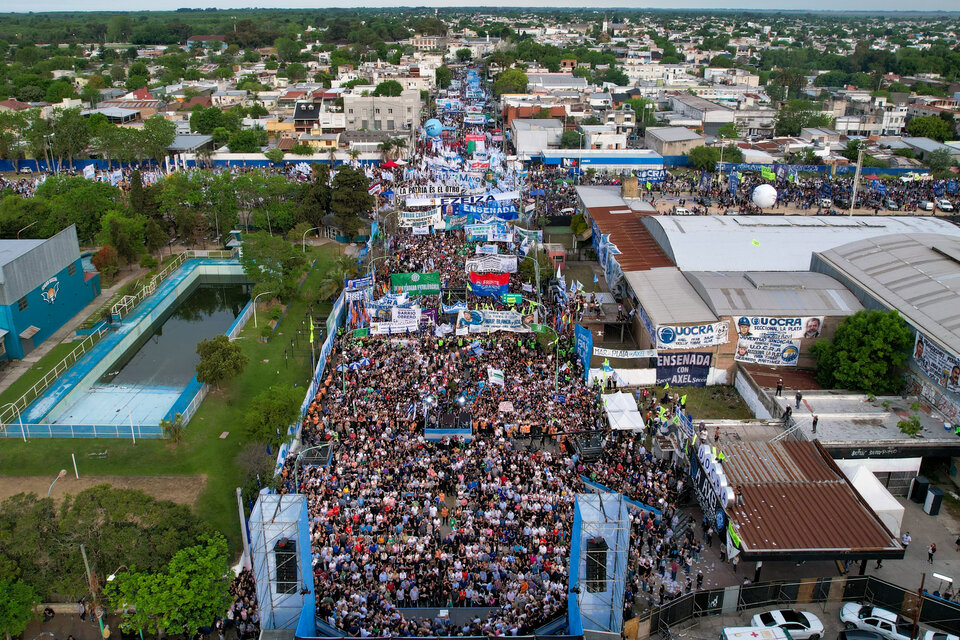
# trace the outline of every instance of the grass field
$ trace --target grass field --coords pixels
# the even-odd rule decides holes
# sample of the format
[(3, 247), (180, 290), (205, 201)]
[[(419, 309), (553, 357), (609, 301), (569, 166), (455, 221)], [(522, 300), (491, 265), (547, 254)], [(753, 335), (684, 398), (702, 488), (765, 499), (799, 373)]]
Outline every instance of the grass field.
[[(734, 387), (729, 385), (716, 385), (705, 387), (671, 387), (669, 391), (673, 393), (678, 393), (682, 396), (687, 395), (687, 411), (692, 414), (694, 420), (709, 419), (747, 420), (755, 418)], [(658, 398), (662, 398), (664, 394), (663, 386), (652, 389)]]
[(74, 349), (78, 346), (78, 342), (65, 341), (55, 346), (32, 367), (10, 385), (0, 396), (0, 405), (16, 401), (49, 371), (59, 363)]
[[(248, 441), (243, 432), (243, 418), (250, 400), (270, 385), (293, 385), (304, 387), (311, 373), (310, 345), (303, 339), (291, 346), (291, 339), (303, 322), (307, 309), (306, 299), (314, 291), (338, 253), (335, 245), (314, 248), (311, 255), (319, 260), (303, 286), (301, 298), (293, 303), (269, 343), (259, 341), (259, 329), (254, 329), (252, 319), (241, 332), (238, 341), (250, 361), (243, 373), (216, 391), (211, 391), (188, 426), (184, 442), (175, 446), (164, 440), (140, 440), (135, 445), (129, 440), (33, 439), (27, 443), (11, 439), (5, 440), (0, 448), (0, 476), (48, 476), (52, 479), (61, 468), (72, 468), (71, 453), (76, 454), (81, 476), (197, 476), (205, 478), (205, 486), (195, 505), (196, 511), (227, 537), (233, 551), (240, 549), (240, 533), (235, 491), (243, 476), (235, 458)], [(87, 453), (109, 451), (105, 459), (90, 459)], [(261, 315), (261, 323), (267, 320)]]

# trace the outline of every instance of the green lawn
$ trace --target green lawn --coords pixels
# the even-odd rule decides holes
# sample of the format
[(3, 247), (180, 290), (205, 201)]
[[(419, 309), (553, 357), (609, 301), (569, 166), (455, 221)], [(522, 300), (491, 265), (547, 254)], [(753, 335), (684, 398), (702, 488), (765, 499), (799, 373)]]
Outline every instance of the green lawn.
[[(754, 419), (753, 415), (734, 387), (729, 385), (716, 385), (704, 387), (671, 387), (669, 392), (687, 396), (687, 411), (692, 414), (694, 421), (702, 419), (720, 419), (743, 420)], [(665, 390), (661, 387), (656, 387), (652, 389), (658, 398), (662, 398)]]
[(64, 341), (54, 347), (32, 367), (11, 384), (0, 396), (0, 405), (16, 401), (49, 371), (62, 361), (80, 343), (71, 341)]
[[(243, 373), (220, 389), (209, 394), (187, 427), (185, 441), (177, 446), (161, 440), (139, 440), (135, 446), (128, 440), (34, 439), (27, 443), (11, 439), (5, 440), (0, 448), (0, 475), (55, 475), (57, 469), (71, 467), (70, 454), (75, 453), (81, 466), (81, 476), (142, 476), (161, 475), (206, 476), (206, 486), (195, 507), (197, 512), (225, 535), (235, 553), (240, 547), (240, 534), (235, 489), (241, 481), (242, 473), (236, 463), (236, 456), (247, 440), (243, 432), (243, 416), (251, 399), (270, 385), (296, 385), (305, 388), (311, 372), (311, 356), (306, 338), (290, 344), (306, 315), (307, 302), (301, 298), (293, 303), (270, 342), (260, 342), (252, 319), (241, 332), (238, 341), (250, 361)], [(302, 288), (303, 298), (315, 290), (327, 269), (337, 256), (337, 246), (330, 245), (307, 252), (320, 259)], [(109, 450), (106, 459), (87, 459), (87, 452)], [(222, 432), (228, 432), (227, 438), (219, 438)], [(268, 319), (260, 315), (261, 324)]]

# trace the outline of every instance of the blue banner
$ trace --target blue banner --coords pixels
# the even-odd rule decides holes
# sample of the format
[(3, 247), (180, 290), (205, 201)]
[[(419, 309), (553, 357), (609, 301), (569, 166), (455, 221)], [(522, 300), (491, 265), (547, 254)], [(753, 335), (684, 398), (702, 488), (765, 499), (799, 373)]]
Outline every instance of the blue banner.
[(480, 220), (484, 220), (485, 217), (492, 216), (504, 221), (516, 220), (518, 216), (517, 207), (512, 203), (500, 203), (495, 201), (493, 202), (478, 204), (465, 204), (460, 205), (461, 213), (468, 215), (468, 224), (473, 224)]
[(936, 182), (933, 187), (933, 192), (936, 197), (941, 198), (945, 195), (945, 185), (941, 182)]
[(482, 274), (470, 272), (469, 279), (467, 286), (468, 292), (476, 296), (501, 298), (502, 295), (509, 292), (509, 273), (498, 274), (494, 273)]
[(955, 194), (958, 192), (958, 182), (955, 178), (947, 181), (946, 189), (948, 193)]
[(351, 289), (362, 289), (367, 288), (373, 285), (373, 276), (367, 276), (367, 277), (356, 279), (346, 279), (346, 288)]
[(589, 385), (589, 376), (590, 364), (593, 348), (593, 343), (592, 332), (579, 324), (575, 324), (574, 328), (576, 343), (576, 353), (583, 366), (584, 372), (584, 379)]
[(729, 177), (729, 190), (731, 194), (735, 196), (737, 194), (739, 182), (739, 175), (736, 171), (731, 171)]

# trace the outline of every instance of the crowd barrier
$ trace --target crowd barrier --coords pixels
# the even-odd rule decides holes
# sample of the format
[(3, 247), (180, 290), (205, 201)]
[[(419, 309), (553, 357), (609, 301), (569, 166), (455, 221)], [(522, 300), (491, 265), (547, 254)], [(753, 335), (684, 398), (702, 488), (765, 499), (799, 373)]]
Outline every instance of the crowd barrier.
[(104, 438), (121, 439), (125, 438), (136, 439), (155, 439), (164, 437), (163, 430), (159, 426), (137, 425), (98, 425), (66, 424), (43, 424), (25, 423), (21, 424), (14, 422), (0, 432), (0, 438)]

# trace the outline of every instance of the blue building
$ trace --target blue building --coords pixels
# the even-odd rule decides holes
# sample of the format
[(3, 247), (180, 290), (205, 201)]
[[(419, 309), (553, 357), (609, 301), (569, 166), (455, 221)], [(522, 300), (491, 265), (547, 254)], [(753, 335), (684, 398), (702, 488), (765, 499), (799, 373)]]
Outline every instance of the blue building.
[(75, 225), (71, 226), (48, 239), (0, 240), (0, 358), (21, 359), (55, 332), (100, 294), (99, 272), (89, 270), (84, 272)]

